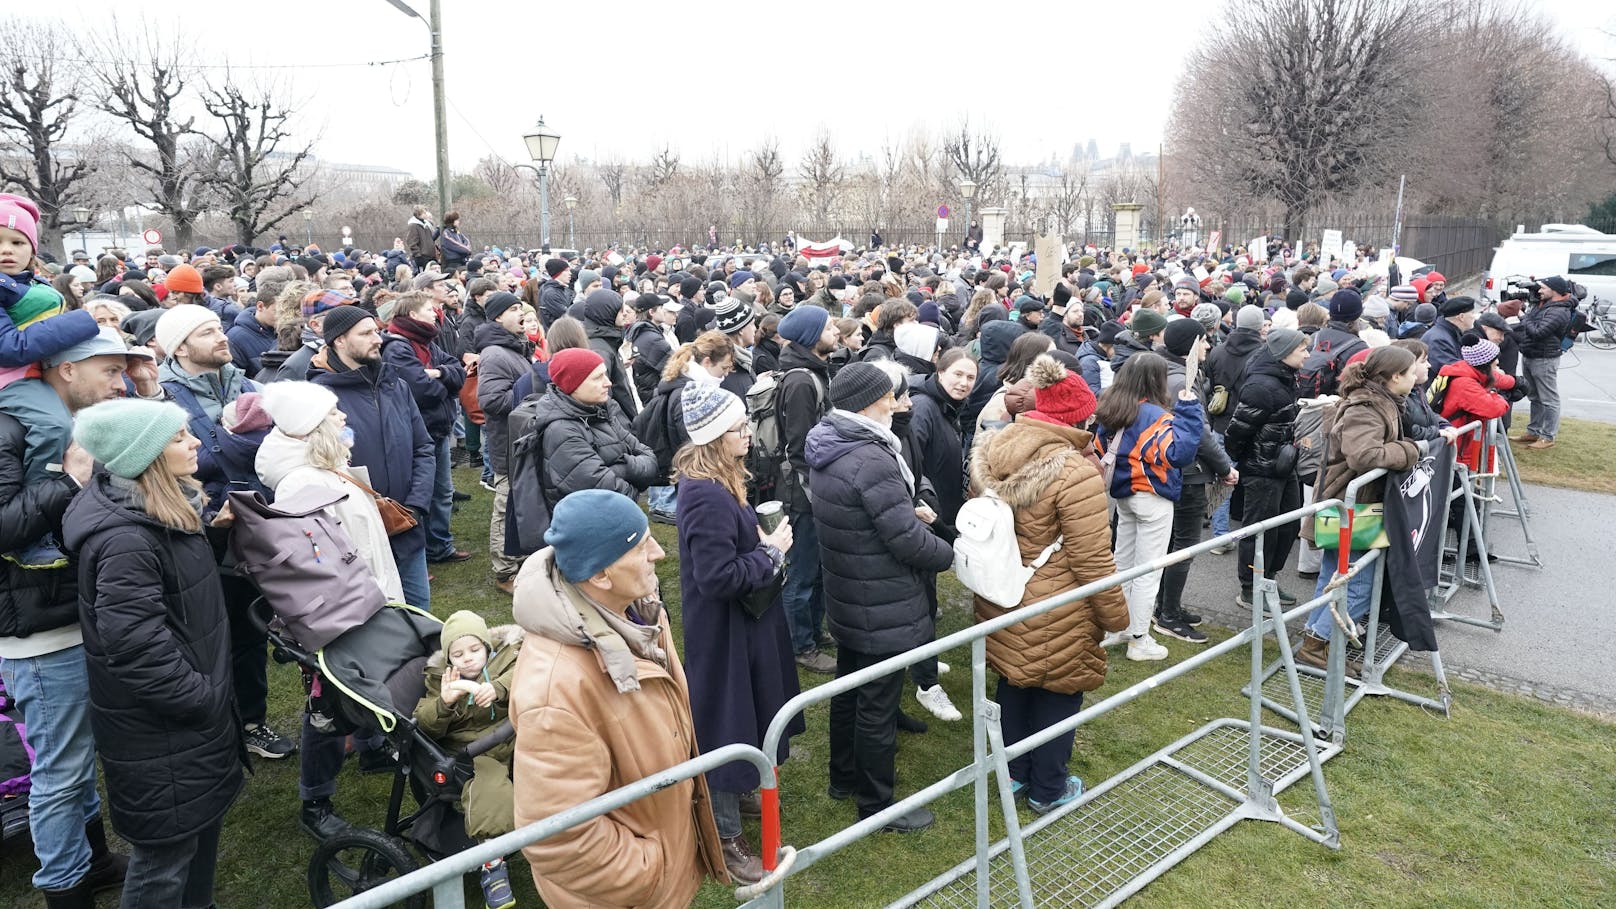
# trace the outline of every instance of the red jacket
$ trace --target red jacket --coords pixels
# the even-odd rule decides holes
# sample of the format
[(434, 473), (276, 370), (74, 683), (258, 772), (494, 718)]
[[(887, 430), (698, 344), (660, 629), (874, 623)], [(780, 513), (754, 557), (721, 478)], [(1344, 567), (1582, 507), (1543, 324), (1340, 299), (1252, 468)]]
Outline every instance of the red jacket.
[[(1494, 366), (1486, 376), (1475, 367), (1461, 360), (1446, 364), (1438, 374), (1449, 378), (1440, 414), (1455, 426), (1475, 421), (1483, 421), (1504, 416), (1510, 409), (1510, 403), (1498, 392), (1514, 389), (1515, 379)], [(1481, 444), (1472, 433), (1461, 438), (1458, 456), (1473, 471), (1479, 470)]]

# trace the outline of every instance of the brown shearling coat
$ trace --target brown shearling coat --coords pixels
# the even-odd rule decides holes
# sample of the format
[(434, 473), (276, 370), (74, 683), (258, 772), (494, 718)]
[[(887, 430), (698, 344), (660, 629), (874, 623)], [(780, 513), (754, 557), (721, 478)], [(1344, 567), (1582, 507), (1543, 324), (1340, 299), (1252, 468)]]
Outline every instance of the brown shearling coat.
[[(1400, 405), (1388, 389), (1372, 381), (1349, 391), (1335, 410), (1332, 422), (1327, 426), (1328, 456), (1315, 491), (1315, 501), (1321, 501), (1341, 497), (1352, 479), (1373, 469), (1406, 470), (1418, 463), (1420, 451), (1418, 444), (1403, 435)], [(1358, 491), (1357, 500), (1359, 504), (1383, 502), (1384, 498), (1384, 477), (1367, 484)]]
[[(1029, 579), (1022, 605), (1034, 603), (1114, 574), (1106, 496), (1100, 473), (1084, 452), (1093, 440), (1089, 432), (1024, 416), (1002, 430), (978, 435), (972, 458), (972, 478), (978, 489), (991, 489), (1014, 509), (1018, 542), (1024, 564), (1030, 564), (1058, 536), (1064, 536), (1063, 546)], [(1036, 687), (1063, 694), (1094, 690), (1104, 682), (1108, 658), (1100, 645), (1104, 632), (1126, 630), (1130, 618), (1121, 588), (1112, 588), (1092, 597), (1073, 602), (989, 636), (986, 656), (993, 669), (1017, 687)], [(978, 596), (974, 600), (977, 621), (992, 620), (1008, 611)]]

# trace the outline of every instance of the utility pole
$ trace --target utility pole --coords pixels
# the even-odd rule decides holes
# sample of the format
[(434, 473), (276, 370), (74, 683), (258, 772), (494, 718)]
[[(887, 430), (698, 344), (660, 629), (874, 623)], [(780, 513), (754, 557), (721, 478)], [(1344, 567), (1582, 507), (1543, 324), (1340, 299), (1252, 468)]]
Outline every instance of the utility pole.
[[(439, 218), (450, 209), (452, 201), (447, 145), (446, 109), (444, 81), (440, 0), (429, 0), (429, 19), (422, 20), (430, 32), (430, 57), (434, 107), (436, 159), (436, 177), (439, 208), (437, 214)], [(420, 14), (402, 0), (386, 0), (389, 4), (410, 17), (421, 19)]]

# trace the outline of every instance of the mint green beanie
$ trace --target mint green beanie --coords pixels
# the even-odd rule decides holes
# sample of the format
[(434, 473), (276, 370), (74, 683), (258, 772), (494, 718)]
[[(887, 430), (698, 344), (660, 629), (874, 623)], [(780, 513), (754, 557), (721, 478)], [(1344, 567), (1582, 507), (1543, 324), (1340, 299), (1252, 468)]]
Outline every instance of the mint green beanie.
[(173, 403), (123, 398), (107, 401), (79, 411), (74, 418), (73, 439), (114, 475), (128, 479), (136, 479), (160, 456), (175, 434), (188, 423), (186, 411)]

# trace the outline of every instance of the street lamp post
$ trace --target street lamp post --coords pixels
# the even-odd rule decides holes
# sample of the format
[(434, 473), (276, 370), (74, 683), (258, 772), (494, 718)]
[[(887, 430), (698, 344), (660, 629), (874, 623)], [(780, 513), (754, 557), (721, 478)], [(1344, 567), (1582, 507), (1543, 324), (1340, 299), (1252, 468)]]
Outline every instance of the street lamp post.
[(305, 224), (305, 232), (306, 236), (305, 247), (312, 245), (312, 225), (313, 215), (311, 210), (305, 208), (302, 212), (302, 217)]
[(574, 212), (579, 200), (574, 196), (569, 195), (563, 199), (568, 212), (568, 243), (569, 247), (576, 248), (574, 228)]
[[(972, 202), (977, 186), (975, 182), (968, 179), (959, 183), (959, 187), (966, 204), (966, 214), (965, 218), (966, 228), (966, 243), (968, 243), (972, 220)], [(966, 244), (962, 243), (962, 247)]]
[(73, 215), (79, 229), (81, 247), (88, 256), (88, 246), (86, 236), (86, 232), (93, 214), (92, 210), (87, 207), (79, 206), (72, 210)]
[(440, 216), (449, 210), (452, 200), (447, 148), (446, 105), (445, 98), (440, 0), (429, 0), (429, 18), (425, 19), (402, 0), (386, 0), (389, 4), (408, 16), (421, 19), (428, 29), (430, 37), (430, 54), (435, 126), (437, 189)]
[(534, 128), (523, 137), (532, 160), (536, 163), (540, 192), (540, 247), (549, 246), (548, 180), (550, 163), (554, 160), (557, 147), (561, 138), (559, 133), (548, 127), (541, 116)]

